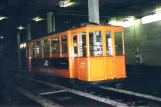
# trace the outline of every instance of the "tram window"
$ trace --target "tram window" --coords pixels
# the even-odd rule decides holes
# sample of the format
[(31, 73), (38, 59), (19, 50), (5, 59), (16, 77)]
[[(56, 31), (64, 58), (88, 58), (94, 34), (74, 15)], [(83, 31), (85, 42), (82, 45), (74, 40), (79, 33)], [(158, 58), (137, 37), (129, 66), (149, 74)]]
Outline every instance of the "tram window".
[(60, 53), (60, 49), (59, 38), (57, 37), (55, 37), (51, 39), (52, 50), (52, 54), (59, 54)]
[(43, 52), (44, 50), (44, 55), (49, 55), (50, 51), (49, 46), (49, 40), (44, 40), (44, 47)]
[(67, 38), (67, 36), (61, 36), (62, 48), (62, 53), (67, 53), (68, 51)]
[(73, 42), (74, 54), (78, 55), (77, 54), (77, 35), (75, 33), (73, 36)]
[(32, 43), (32, 57), (35, 57), (35, 43)]
[(85, 32), (81, 32), (80, 34), (79, 32), (79, 50), (80, 52), (79, 51), (80, 57), (86, 57), (86, 33)]
[(109, 31), (107, 31), (106, 34), (106, 47), (107, 55), (113, 55), (112, 44), (111, 32)]
[(91, 32), (89, 33), (89, 37), (90, 51), (90, 56), (102, 56), (103, 54), (102, 38), (102, 36), (101, 31), (93, 31), (95, 32)]
[(42, 42), (38, 41), (36, 43), (36, 56), (39, 57), (41, 56), (41, 43)]
[(122, 32), (115, 32), (115, 45), (116, 55), (123, 55), (123, 39)]

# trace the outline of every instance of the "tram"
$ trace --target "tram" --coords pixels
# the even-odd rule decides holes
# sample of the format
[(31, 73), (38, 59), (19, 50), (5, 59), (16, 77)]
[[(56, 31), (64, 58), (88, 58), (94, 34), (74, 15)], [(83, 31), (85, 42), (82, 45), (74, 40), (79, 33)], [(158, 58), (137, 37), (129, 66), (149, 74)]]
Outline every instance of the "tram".
[(80, 81), (91, 82), (104, 82), (112, 80), (117, 80), (126, 78), (125, 57), (124, 35), (124, 31), (123, 27), (117, 26), (95, 25), (91, 24), (87, 24), (61, 32), (56, 32), (43, 37), (31, 40), (27, 42), (27, 47), (28, 71), (31, 72), (36, 72), (47, 73), (54, 76), (69, 79), (75, 79)]

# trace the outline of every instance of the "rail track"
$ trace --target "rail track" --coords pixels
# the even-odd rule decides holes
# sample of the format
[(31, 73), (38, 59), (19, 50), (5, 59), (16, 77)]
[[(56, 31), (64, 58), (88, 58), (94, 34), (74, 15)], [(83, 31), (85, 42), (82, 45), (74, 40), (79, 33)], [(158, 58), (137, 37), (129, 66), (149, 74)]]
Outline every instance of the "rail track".
[[(76, 89), (74, 89), (67, 87), (62, 86), (58, 84), (46, 82), (47, 81), (38, 80), (34, 78), (22, 75), (24, 74), (22, 73), (9, 73), (10, 77), (17, 79), (16, 84), (27, 89), (31, 92), (39, 96), (42, 96), (46, 98), (50, 98), (45, 96), (52, 95), (54, 94), (67, 92), (73, 94), (77, 95), (93, 100), (106, 104), (117, 107), (126, 107), (137, 106), (156, 107), (160, 107), (161, 105), (161, 98), (156, 97), (148, 95), (141, 94), (133, 92), (130, 92), (125, 90), (121, 90), (105, 86), (91, 87), (80, 87)], [(27, 84), (23, 84), (23, 83), (27, 83), (28, 82), (30, 83), (29, 86)], [(32, 83), (32, 88), (31, 86)]]

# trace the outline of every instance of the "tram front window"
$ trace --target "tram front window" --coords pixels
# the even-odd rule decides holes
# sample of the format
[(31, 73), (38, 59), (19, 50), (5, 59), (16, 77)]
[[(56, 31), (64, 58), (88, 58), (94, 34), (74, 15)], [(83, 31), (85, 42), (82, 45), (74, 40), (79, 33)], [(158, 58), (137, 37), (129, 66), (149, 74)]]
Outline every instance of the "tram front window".
[(86, 57), (86, 33), (84, 32), (80, 32), (82, 33), (79, 33), (78, 37), (79, 35), (79, 48), (80, 54), (79, 52), (81, 58), (82, 57)]
[(73, 36), (73, 45), (74, 55), (77, 56), (77, 35), (75, 33)]
[(35, 54), (35, 43), (32, 43), (32, 57), (33, 57), (37, 56)]
[(106, 34), (106, 47), (107, 55), (109, 56), (113, 55), (112, 44), (111, 32), (109, 31), (107, 31)]
[(115, 47), (116, 55), (123, 55), (124, 54), (123, 47), (123, 37), (122, 32), (115, 32)]
[(103, 54), (102, 41), (102, 36), (101, 31), (93, 31), (95, 32), (91, 32), (89, 33), (89, 37), (90, 51), (90, 56), (102, 56)]

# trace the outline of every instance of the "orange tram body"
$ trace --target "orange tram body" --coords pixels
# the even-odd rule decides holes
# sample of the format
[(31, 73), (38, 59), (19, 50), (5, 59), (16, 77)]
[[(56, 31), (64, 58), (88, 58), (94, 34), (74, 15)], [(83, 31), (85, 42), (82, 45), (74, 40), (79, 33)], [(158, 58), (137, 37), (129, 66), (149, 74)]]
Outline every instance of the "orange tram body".
[(78, 28), (74, 28), (63, 32), (54, 33), (44, 37), (32, 40), (27, 42), (28, 52), (28, 66), (29, 72), (39, 72), (51, 74), (57, 77), (62, 77), (70, 79), (75, 79), (86, 82), (99, 82), (103, 81), (103, 82), (111, 80), (117, 80), (126, 78), (125, 59), (124, 34), (123, 36), (124, 31), (123, 27), (115, 26), (92, 25), (91, 25), (85, 25), (87, 26), (82, 26)]

